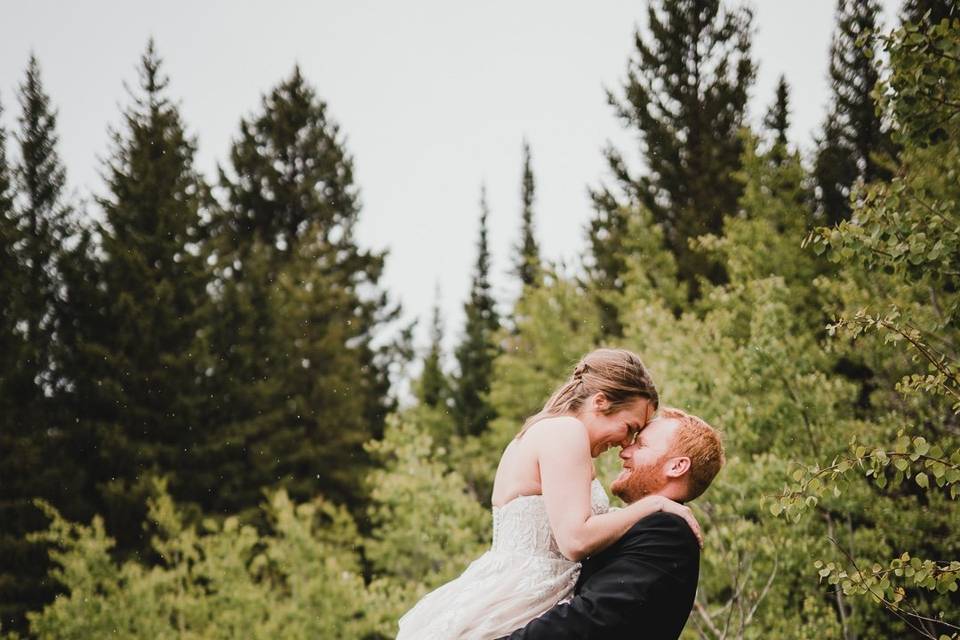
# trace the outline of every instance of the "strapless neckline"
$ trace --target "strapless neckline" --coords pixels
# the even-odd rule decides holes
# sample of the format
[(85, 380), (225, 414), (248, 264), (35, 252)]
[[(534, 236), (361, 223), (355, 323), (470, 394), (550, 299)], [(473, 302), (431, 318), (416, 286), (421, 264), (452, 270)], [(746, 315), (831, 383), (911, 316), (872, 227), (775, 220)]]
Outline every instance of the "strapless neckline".
[[(543, 498), (542, 494), (529, 494), (527, 495), (518, 495), (508, 501), (502, 505), (492, 505), (492, 511), (496, 512), (509, 507), (515, 503), (521, 500), (533, 498)], [(599, 479), (595, 478), (591, 482), (591, 493), (593, 494), (596, 485), (600, 485), (602, 491), (602, 484)]]

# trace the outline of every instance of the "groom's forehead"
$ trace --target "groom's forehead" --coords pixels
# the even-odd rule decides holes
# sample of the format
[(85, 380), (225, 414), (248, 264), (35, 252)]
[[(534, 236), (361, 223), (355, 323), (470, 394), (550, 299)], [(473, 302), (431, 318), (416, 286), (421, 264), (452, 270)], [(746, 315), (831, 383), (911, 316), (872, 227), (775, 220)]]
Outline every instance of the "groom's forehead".
[(670, 437), (675, 429), (678, 423), (676, 419), (657, 415), (640, 430), (639, 437), (645, 441), (655, 440)]

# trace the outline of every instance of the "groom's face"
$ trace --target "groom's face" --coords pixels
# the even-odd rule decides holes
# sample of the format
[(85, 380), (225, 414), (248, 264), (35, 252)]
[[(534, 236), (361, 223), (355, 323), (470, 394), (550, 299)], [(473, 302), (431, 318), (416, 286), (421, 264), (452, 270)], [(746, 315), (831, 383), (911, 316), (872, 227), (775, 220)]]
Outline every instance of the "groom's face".
[(680, 424), (677, 420), (669, 418), (656, 418), (647, 424), (639, 433), (634, 443), (622, 449), (620, 455), (624, 469), (611, 485), (611, 491), (627, 503), (632, 503), (647, 495), (657, 493), (665, 487), (669, 480), (666, 471), (669, 460), (669, 455), (675, 431)]

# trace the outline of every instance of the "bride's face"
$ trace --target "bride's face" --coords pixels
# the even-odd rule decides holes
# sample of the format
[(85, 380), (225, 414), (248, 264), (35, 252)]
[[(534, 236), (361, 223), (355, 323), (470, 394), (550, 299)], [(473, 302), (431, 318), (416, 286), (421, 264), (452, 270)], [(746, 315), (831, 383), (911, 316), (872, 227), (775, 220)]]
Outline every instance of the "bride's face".
[(609, 405), (602, 393), (598, 393), (591, 398), (581, 418), (587, 428), (590, 440), (591, 455), (595, 458), (612, 447), (626, 447), (632, 442), (635, 436), (652, 418), (654, 410), (648, 399), (638, 397), (635, 401), (623, 408), (612, 413), (605, 413)]

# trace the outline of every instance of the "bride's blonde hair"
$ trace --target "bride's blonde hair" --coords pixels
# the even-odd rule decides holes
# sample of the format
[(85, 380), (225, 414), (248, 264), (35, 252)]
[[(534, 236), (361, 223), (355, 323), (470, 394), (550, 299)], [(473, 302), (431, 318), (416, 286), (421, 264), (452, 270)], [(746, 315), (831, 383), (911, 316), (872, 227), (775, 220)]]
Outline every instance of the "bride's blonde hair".
[(611, 414), (640, 398), (646, 398), (657, 410), (659, 403), (659, 396), (650, 374), (638, 356), (629, 350), (604, 348), (591, 351), (578, 362), (568, 380), (556, 390), (541, 410), (527, 419), (516, 437), (520, 437), (535, 423), (544, 418), (567, 414), (576, 414), (590, 397), (599, 392), (603, 393), (609, 403), (606, 413)]

